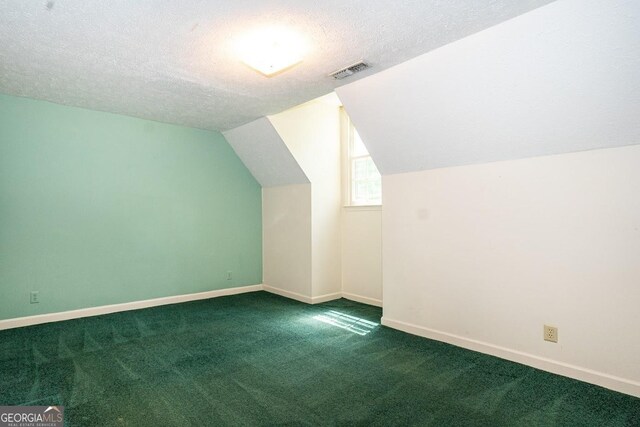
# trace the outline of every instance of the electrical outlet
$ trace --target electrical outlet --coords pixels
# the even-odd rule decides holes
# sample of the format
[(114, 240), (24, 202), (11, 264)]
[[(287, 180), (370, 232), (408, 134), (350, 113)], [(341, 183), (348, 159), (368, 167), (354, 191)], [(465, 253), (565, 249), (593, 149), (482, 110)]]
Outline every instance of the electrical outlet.
[(558, 342), (558, 328), (556, 327), (551, 326), (547, 325), (544, 325), (543, 337), (545, 341), (556, 343)]
[(232, 280), (232, 271), (227, 271), (227, 280)]
[(31, 291), (30, 296), (30, 303), (32, 304), (39, 303), (39, 291)]

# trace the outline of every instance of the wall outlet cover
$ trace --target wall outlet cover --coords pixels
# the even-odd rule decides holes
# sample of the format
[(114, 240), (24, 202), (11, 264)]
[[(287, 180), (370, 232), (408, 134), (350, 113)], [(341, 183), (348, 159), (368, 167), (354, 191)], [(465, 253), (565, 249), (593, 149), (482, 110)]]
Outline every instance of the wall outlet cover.
[(558, 341), (558, 328), (553, 326), (545, 325), (544, 324), (543, 337), (545, 341), (547, 341), (555, 343), (559, 342)]

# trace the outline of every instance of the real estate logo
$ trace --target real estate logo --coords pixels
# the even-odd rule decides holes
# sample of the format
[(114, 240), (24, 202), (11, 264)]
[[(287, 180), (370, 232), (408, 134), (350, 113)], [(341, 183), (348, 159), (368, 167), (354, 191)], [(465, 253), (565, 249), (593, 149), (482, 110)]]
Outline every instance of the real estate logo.
[(0, 427), (63, 427), (64, 423), (64, 406), (0, 406)]

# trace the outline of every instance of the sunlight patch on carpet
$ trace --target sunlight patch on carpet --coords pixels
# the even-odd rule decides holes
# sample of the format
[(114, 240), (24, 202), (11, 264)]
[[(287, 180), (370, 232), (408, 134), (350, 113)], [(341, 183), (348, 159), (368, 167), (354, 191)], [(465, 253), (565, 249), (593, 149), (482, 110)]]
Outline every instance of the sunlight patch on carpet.
[(315, 319), (324, 323), (329, 324), (344, 329), (362, 336), (366, 335), (371, 332), (374, 328), (378, 326), (378, 323), (373, 322), (333, 310), (330, 310), (322, 314), (314, 316)]

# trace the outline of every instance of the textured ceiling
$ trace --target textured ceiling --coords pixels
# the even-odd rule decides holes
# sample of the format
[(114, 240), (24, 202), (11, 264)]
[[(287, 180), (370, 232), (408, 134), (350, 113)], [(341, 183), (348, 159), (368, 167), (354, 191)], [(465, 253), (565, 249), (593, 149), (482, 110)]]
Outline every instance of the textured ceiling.
[[(406, 0), (395, 2), (384, 0), (300, 0), (278, 1), (253, 0), (213, 1), (189, 0), (178, 1), (130, 0), (91, 1), (83, 0), (5, 0), (0, 3), (0, 92), (200, 128), (226, 130), (330, 92), (340, 83), (326, 77), (328, 73), (360, 59), (366, 59), (373, 67), (358, 77), (369, 75), (543, 5), (552, 0)], [(269, 80), (240, 63), (231, 49), (234, 39), (248, 30), (272, 24), (287, 26), (303, 34), (310, 42), (311, 50), (301, 65)], [(355, 80), (355, 75), (342, 83)]]

